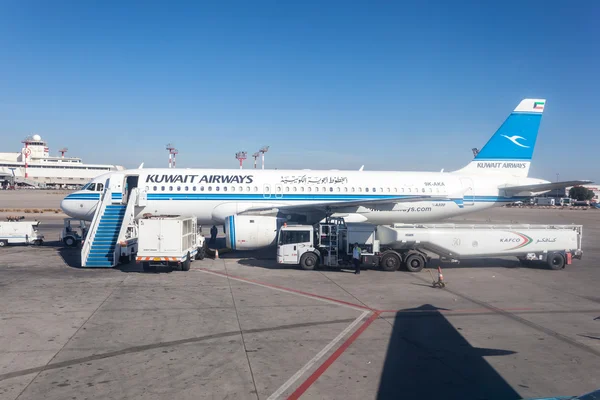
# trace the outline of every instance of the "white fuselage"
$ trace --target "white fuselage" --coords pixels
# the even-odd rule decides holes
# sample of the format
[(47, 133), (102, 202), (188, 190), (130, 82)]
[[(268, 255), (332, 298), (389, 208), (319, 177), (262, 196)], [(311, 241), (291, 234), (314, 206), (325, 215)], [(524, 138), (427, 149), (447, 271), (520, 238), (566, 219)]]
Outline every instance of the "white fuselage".
[(407, 202), (369, 207), (353, 205), (343, 209), (337, 209), (335, 215), (344, 216), (348, 222), (367, 222), (375, 224), (382, 224), (438, 221), (447, 218), (505, 204), (520, 199), (513, 197), (504, 197), (499, 187), (506, 184), (520, 185), (547, 182), (539, 179), (513, 177), (502, 174), (485, 175), (449, 173), (361, 171), (264, 170), (248, 169), (231, 170), (179, 169), (144, 169), (120, 171), (99, 176), (92, 183), (102, 183), (103, 187), (100, 191), (93, 187), (70, 194), (62, 201), (61, 208), (72, 217), (91, 220), (102, 191), (111, 179), (111, 189), (115, 180), (122, 182), (128, 176), (138, 176), (137, 187), (147, 194), (147, 205), (139, 212), (138, 217), (146, 213), (191, 216), (196, 216), (200, 224), (222, 223), (226, 217), (254, 208), (279, 207), (290, 205), (314, 205), (332, 202), (383, 199), (392, 197), (437, 196), (442, 198), (430, 201)]

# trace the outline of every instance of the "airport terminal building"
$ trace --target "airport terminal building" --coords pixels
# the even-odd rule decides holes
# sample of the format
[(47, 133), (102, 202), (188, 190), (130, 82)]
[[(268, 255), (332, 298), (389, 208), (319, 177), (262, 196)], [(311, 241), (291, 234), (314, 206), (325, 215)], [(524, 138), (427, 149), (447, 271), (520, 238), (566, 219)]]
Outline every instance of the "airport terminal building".
[(71, 187), (77, 187), (104, 173), (112, 171), (123, 170), (124, 167), (116, 165), (84, 164), (80, 158), (64, 156), (65, 148), (61, 156), (50, 156), (48, 144), (38, 135), (33, 135), (23, 141), (24, 145), (20, 152), (10, 153), (0, 153), (0, 182), (11, 181), (30, 186)]

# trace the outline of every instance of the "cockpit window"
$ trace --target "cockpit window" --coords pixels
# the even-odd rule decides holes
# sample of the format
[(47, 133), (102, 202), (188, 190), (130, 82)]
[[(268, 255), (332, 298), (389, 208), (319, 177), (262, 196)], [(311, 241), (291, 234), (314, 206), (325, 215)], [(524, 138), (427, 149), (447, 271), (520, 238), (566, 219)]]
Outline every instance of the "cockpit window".
[(102, 183), (98, 183), (96, 187), (96, 191), (101, 192), (103, 191), (104, 185)]
[(96, 183), (91, 183), (88, 185), (90, 186), (86, 185), (87, 187), (84, 187), (84, 190), (95, 191)]

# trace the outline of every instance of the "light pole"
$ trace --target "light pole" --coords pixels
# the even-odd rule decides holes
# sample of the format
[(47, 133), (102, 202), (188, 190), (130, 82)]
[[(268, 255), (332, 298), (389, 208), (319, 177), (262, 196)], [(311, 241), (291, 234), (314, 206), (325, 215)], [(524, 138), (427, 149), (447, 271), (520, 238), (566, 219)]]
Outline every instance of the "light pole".
[[(560, 181), (559, 180), (559, 173), (556, 173), (556, 182)], [(557, 199), (559, 196), (559, 190), (557, 187)]]
[(264, 161), (265, 153), (269, 150), (269, 146), (263, 146), (259, 151), (262, 155), (262, 169), (264, 169)]
[(238, 159), (240, 164), (240, 169), (242, 169), (242, 165), (243, 161), (247, 158), (247, 152), (243, 151), (242, 151), (236, 153), (236, 159)]
[(252, 156), (254, 159), (254, 169), (256, 169), (257, 165), (257, 158), (258, 158), (260, 154), (259, 152), (255, 152)]

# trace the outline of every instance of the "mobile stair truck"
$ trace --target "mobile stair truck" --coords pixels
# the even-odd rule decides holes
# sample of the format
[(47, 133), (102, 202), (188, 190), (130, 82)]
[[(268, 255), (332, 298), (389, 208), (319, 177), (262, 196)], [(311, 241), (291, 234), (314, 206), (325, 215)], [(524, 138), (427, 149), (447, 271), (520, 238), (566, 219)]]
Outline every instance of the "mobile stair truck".
[(170, 267), (176, 270), (188, 271), (193, 258), (204, 259), (205, 241), (203, 236), (199, 234), (196, 217), (164, 216), (149, 216), (138, 221), (139, 236), (138, 241), (139, 246), (136, 260), (142, 263), (144, 271), (155, 271), (157, 267)]
[(0, 248), (10, 244), (25, 244), (42, 245), (44, 237), (38, 231), (39, 221), (0, 221)]
[(353, 244), (358, 243), (362, 251), (361, 264), (371, 266), (377, 266), (386, 271), (396, 271), (401, 266), (412, 272), (420, 272), (430, 260), (429, 252), (438, 255), (443, 262), (458, 262), (462, 259), (492, 257), (516, 257), (525, 265), (536, 263), (545, 263), (551, 270), (559, 270), (572, 263), (573, 258), (582, 259), (582, 225), (555, 225), (415, 224), (375, 225), (352, 223), (346, 224), (341, 218), (330, 218), (327, 222), (314, 225), (290, 225), (281, 227), (278, 235), (277, 262), (281, 264), (292, 264), (299, 265), (306, 270), (311, 270), (320, 265), (331, 267), (339, 267), (350, 264)]

